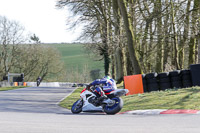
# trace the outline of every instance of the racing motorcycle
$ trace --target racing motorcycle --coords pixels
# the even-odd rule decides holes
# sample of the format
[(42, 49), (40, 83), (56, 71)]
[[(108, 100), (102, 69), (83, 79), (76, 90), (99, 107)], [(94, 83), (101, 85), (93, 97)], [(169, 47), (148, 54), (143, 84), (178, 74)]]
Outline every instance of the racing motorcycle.
[(123, 105), (123, 101), (120, 97), (127, 94), (129, 91), (126, 89), (117, 89), (113, 91), (108, 94), (106, 94), (107, 96), (107, 98), (102, 100), (102, 99), (96, 96), (93, 92), (94, 88), (98, 86), (93, 86), (95, 87), (87, 87), (83, 89), (80, 95), (80, 99), (79, 99), (72, 105), (71, 110), (72, 113), (77, 114), (81, 112), (104, 112), (107, 114), (115, 114), (119, 112), (122, 109)]
[(37, 88), (39, 86), (41, 81), (39, 80), (41, 79), (37, 79)]

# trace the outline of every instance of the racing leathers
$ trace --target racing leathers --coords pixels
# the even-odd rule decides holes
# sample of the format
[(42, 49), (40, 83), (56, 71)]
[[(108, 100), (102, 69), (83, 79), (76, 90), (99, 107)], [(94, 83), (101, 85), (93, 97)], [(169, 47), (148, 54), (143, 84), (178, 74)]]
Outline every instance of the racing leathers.
[(110, 93), (116, 89), (117, 89), (115, 81), (112, 79), (102, 78), (104, 79), (98, 79), (94, 81), (89, 85), (91, 86), (100, 85), (103, 87), (97, 86), (96, 86), (93, 92), (98, 96), (102, 97), (106, 97), (106, 95), (110, 94)]

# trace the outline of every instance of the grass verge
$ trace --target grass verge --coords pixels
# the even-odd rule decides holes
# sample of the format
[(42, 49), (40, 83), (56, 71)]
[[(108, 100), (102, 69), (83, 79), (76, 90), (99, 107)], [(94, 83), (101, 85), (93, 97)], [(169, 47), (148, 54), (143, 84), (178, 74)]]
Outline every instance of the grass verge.
[[(200, 87), (190, 87), (192, 88), (176, 89), (171, 89), (163, 91), (154, 92), (139, 94), (131, 95), (127, 96), (123, 96), (122, 98), (124, 102), (124, 106), (122, 110), (120, 111), (123, 112), (132, 110), (136, 110), (155, 109), (193, 109), (200, 110)], [(83, 88), (77, 88), (72, 94), (62, 101), (60, 102), (60, 106), (65, 107), (63, 108), (71, 109), (72, 104), (77, 100), (80, 98), (80, 92), (81, 92)]]
[(71, 107), (75, 101), (76, 101), (80, 98), (80, 94), (83, 89), (82, 87), (78, 88), (74, 91), (74, 92), (59, 103), (59, 107), (60, 106), (64, 108), (71, 109)]
[(191, 87), (193, 88), (175, 89), (170, 89), (165, 91), (161, 91), (148, 93), (134, 95), (126, 96), (123, 97), (124, 102), (124, 106), (122, 110), (121, 109), (122, 112), (132, 110), (136, 110), (155, 109), (195, 109), (200, 110), (200, 87)]
[(10, 87), (0, 87), (0, 91), (4, 91), (16, 89), (23, 88), (27, 87), (25, 86), (14, 86)]

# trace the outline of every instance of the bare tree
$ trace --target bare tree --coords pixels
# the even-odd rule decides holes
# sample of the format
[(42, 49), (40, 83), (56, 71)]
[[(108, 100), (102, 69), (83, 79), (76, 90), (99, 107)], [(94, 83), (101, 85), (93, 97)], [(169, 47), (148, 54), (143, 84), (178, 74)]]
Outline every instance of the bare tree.
[(20, 47), (18, 51), (19, 52), (17, 56), (16, 54), (17, 59), (16, 57), (15, 62), (15, 69), (14, 67), (11, 71), (15, 72), (24, 73), (26, 82), (27, 81), (34, 81), (39, 75), (43, 80), (50, 81), (62, 81), (66, 80), (66, 75), (63, 62), (62, 63), (60, 54), (57, 49), (53, 48), (52, 46), (37, 44), (22, 44), (24, 45), (20, 45)]
[(36, 42), (33, 44), (26, 44), (29, 39), (26, 37), (24, 27), (19, 24), (19, 23), (15, 21), (9, 20), (5, 17), (0, 17), (0, 75), (1, 77), (5, 76), (9, 73), (7, 72), (14, 73), (24, 73), (25, 79), (27, 81), (35, 81), (35, 79), (39, 76), (48, 81), (49, 80), (63, 80), (65, 79), (64, 74), (65, 76), (64, 66), (59, 53), (57, 49), (47, 46), (43, 46), (39, 44), (39, 37), (33, 36), (32, 39)]
[[(198, 0), (155, 0), (153, 1), (141, 0), (88, 0), (78, 1), (80, 0), (59, 0), (57, 5), (62, 7), (67, 6), (71, 7), (74, 13), (79, 16), (80, 20), (75, 22), (85, 22), (89, 23), (85, 27), (84, 37), (90, 37), (94, 45), (90, 45), (90, 48), (103, 58), (111, 60), (107, 62), (111, 63), (112, 73), (118, 79), (122, 78), (125, 75), (140, 73), (144, 72), (145, 73), (156, 71), (157, 72), (162, 72), (166, 70), (171, 66), (170, 68), (179, 69), (186, 69), (191, 63), (197, 63), (197, 59), (200, 58), (199, 53), (200, 53), (198, 48), (199, 42), (200, 1)], [(106, 49), (107, 51), (102, 51)]]
[(18, 22), (9, 20), (6, 17), (0, 16), (0, 48), (1, 46), (0, 53), (0, 65), (1, 63), (0, 70), (1, 76), (5, 76), (15, 65), (13, 61), (17, 53), (18, 47), (18, 45), (25, 42), (25, 40), (23, 36), (24, 31), (24, 27), (19, 24)]

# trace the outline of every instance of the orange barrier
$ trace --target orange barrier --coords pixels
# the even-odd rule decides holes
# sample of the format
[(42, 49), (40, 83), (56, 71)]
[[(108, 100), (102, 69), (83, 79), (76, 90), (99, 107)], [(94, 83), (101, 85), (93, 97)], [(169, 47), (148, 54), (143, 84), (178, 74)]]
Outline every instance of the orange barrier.
[(23, 82), (23, 86), (27, 86), (27, 83), (25, 82)]
[(14, 82), (14, 86), (18, 86), (18, 82)]
[(128, 76), (124, 76), (124, 81), (125, 89), (128, 89), (129, 91), (130, 92), (126, 95), (131, 95), (135, 94), (144, 93), (143, 86), (142, 75), (140, 74), (136, 75)]

